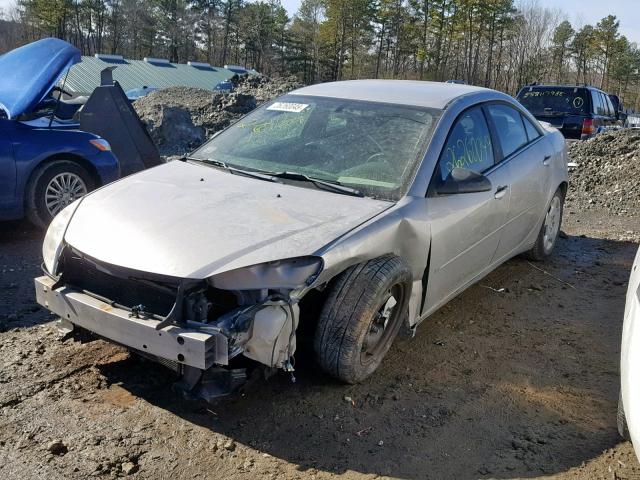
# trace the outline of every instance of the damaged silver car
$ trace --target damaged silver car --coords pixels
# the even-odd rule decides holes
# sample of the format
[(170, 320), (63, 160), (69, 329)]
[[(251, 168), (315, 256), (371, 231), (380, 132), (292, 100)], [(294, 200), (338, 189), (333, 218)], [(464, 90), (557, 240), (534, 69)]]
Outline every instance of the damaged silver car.
[(261, 106), (184, 158), (128, 177), (93, 192), (67, 207), (52, 221), (43, 246), (45, 276), (35, 279), (38, 302), (61, 317), (61, 326), (70, 330), (86, 330), (171, 366), (182, 375), (183, 390), (208, 399), (227, 393), (240, 384), (253, 364), (293, 372), (297, 337), (306, 332), (320, 367), (343, 382), (359, 382), (376, 370), (401, 328), (410, 333), (434, 311), (509, 258), (526, 251), (534, 260), (549, 257), (558, 238), (568, 178), (565, 142), (558, 130), (540, 124), (517, 101), (502, 93), (473, 86), (427, 82), (366, 80), (330, 83), (302, 88)]

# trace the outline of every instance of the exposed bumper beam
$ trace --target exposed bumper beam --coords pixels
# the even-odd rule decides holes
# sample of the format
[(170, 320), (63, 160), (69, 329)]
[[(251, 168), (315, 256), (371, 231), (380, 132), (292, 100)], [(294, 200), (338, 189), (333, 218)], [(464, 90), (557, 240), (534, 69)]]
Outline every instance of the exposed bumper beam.
[(121, 345), (169, 360), (205, 370), (216, 364), (223, 365), (228, 364), (228, 346), (226, 337), (220, 334), (200, 332), (195, 329), (186, 329), (172, 325), (156, 330), (159, 320), (131, 318), (128, 311), (114, 307), (87, 294), (65, 287), (52, 290), (54, 281), (46, 276), (35, 278), (36, 297), (39, 304), (66, 320), (77, 326), (84, 328), (98, 335)]

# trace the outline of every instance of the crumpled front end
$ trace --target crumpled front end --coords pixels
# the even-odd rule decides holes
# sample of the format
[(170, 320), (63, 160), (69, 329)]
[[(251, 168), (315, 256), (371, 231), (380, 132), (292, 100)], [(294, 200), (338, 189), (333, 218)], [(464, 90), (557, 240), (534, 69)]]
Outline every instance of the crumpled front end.
[(226, 272), (206, 279), (184, 279), (147, 273), (107, 264), (87, 256), (67, 245), (60, 255), (56, 270), (60, 276), (46, 276), (35, 279), (38, 303), (60, 316), (62, 329), (83, 329), (172, 367), (182, 375), (181, 387), (192, 395), (210, 399), (232, 392), (246, 377), (247, 358), (269, 369), (293, 370), (292, 359), (296, 349), (296, 332), (300, 312), (298, 302), (322, 269), (322, 260), (317, 257), (304, 257), (277, 261)]

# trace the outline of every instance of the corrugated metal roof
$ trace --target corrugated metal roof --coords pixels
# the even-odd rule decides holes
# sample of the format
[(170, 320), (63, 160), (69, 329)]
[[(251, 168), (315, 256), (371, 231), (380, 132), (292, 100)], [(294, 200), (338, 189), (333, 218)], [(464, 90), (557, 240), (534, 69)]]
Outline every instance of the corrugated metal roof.
[(113, 78), (120, 84), (124, 91), (145, 86), (164, 88), (175, 86), (187, 86), (213, 90), (218, 83), (228, 79), (234, 75), (232, 71), (218, 67), (191, 66), (186, 64), (168, 63), (152, 63), (139, 60), (115, 59), (103, 59), (84, 55), (81, 62), (73, 66), (69, 72), (65, 85), (65, 89), (77, 94), (90, 94), (100, 83), (100, 72), (106, 67), (116, 67), (113, 71)]

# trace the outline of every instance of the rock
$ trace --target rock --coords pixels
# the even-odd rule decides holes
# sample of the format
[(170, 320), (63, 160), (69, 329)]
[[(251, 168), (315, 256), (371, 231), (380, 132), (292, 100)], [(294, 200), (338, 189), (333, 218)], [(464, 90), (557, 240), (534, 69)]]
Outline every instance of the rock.
[(636, 211), (640, 202), (640, 130), (624, 129), (598, 135), (587, 141), (572, 142), (568, 148), (569, 158), (579, 165), (570, 172), (569, 189), (566, 199), (567, 206), (579, 209), (601, 208), (618, 215), (626, 215), (630, 211)]
[(138, 465), (134, 463), (129, 461), (130, 462), (124, 462), (121, 466), (122, 472), (127, 475), (130, 475), (137, 472), (139, 470), (139, 466)]
[(234, 451), (236, 447), (236, 445), (234, 441), (230, 439), (223, 444), (223, 448), (228, 451)]
[(68, 449), (66, 445), (60, 440), (56, 439), (49, 442), (46, 447), (47, 451), (48, 451), (54, 455), (63, 455), (67, 453)]
[(349, 403), (353, 403), (353, 401), (352, 397), (348, 396), (344, 396), (343, 399), (345, 402)]

